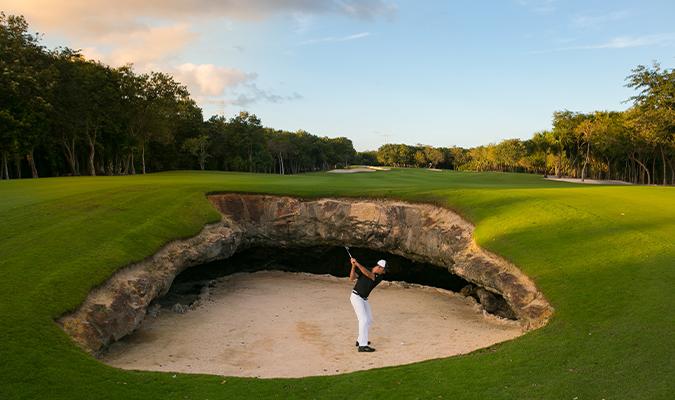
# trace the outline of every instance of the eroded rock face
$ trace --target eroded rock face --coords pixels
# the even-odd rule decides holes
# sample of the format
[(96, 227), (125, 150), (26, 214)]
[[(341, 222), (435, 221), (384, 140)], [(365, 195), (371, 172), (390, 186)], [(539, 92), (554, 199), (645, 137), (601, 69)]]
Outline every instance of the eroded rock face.
[(166, 293), (175, 277), (186, 268), (229, 257), (237, 251), (256, 246), (273, 247), (295, 247), (324, 245), (364, 247), (403, 256), (410, 259), (446, 267), (451, 272), (482, 288), (481, 295), (491, 301), (489, 291), (502, 296), (525, 329), (533, 329), (546, 324), (553, 310), (529, 278), (508, 262), (479, 248), (472, 240), (473, 226), (452, 211), (436, 206), (385, 200), (322, 199), (304, 200), (288, 197), (257, 195), (223, 194), (208, 197), (222, 215), (222, 222), (205, 227), (196, 237), (170, 243), (150, 258), (118, 271), (101, 287), (93, 291), (76, 311), (61, 318), (58, 322), (84, 349), (95, 354), (112, 342), (131, 333), (142, 321), (152, 300)]

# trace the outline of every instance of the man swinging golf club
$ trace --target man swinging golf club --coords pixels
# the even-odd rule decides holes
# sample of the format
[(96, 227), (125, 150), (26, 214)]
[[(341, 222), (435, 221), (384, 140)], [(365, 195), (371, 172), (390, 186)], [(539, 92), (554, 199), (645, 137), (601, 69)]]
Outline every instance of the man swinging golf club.
[(382, 280), (385, 272), (386, 260), (379, 260), (376, 266), (370, 270), (365, 267), (349, 254), (351, 263), (350, 281), (357, 280), (350, 297), (350, 300), (358, 319), (359, 335), (356, 343), (359, 352), (374, 352), (375, 349), (369, 346), (368, 333), (369, 328), (372, 323), (372, 318), (371, 307), (367, 300), (370, 293)]

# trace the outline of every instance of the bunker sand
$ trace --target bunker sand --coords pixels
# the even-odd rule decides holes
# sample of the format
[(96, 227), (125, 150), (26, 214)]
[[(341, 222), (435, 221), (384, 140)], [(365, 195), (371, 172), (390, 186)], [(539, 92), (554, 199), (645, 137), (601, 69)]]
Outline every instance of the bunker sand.
[(151, 370), (253, 377), (297, 377), (337, 374), (380, 367), (398, 365), (461, 354), (517, 337), (523, 333), (517, 322), (486, 315), (472, 299), (443, 290), (416, 285), (382, 282), (369, 297), (374, 316), (374, 323), (370, 331), (370, 339), (377, 353), (360, 353), (356, 351), (357, 322), (349, 300), (351, 285), (347, 278), (275, 271), (264, 271), (254, 273), (239, 273), (222, 278), (211, 288), (208, 299), (193, 310), (181, 315), (164, 308), (157, 317), (148, 317), (134, 334), (112, 345), (102, 360), (113, 366), (126, 369)]
[(586, 179), (582, 182), (580, 178), (561, 178), (549, 177), (544, 179), (546, 180), (563, 182), (583, 184), (598, 185), (632, 185), (631, 183), (622, 181), (614, 180), (606, 180)]

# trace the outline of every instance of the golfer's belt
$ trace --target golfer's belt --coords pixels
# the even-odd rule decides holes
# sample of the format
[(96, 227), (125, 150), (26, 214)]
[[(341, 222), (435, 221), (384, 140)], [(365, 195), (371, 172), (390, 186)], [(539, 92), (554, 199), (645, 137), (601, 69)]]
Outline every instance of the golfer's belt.
[(366, 298), (365, 298), (359, 294), (356, 290), (352, 290), (352, 293), (355, 294), (360, 297), (365, 301), (369, 300)]

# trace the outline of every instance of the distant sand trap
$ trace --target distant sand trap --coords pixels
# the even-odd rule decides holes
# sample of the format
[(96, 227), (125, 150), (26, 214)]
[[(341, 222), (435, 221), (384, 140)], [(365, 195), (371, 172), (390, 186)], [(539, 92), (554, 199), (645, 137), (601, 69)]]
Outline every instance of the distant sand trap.
[(352, 173), (376, 172), (376, 170), (375, 169), (365, 168), (350, 168), (348, 169), (336, 169), (328, 171), (328, 173), (351, 174)]
[(614, 180), (602, 180), (586, 179), (582, 182), (579, 178), (550, 178), (543, 178), (551, 181), (556, 181), (572, 183), (586, 184), (607, 185), (631, 185), (631, 183), (622, 181)]
[(516, 337), (523, 333), (517, 322), (500, 319), (483, 313), (473, 300), (448, 291), (416, 285), (382, 282), (369, 297), (375, 320), (370, 332), (375, 353), (358, 353), (355, 346), (357, 322), (349, 300), (352, 285), (346, 278), (275, 271), (263, 271), (254, 273), (240, 273), (220, 278), (210, 290), (209, 301), (182, 315), (163, 308), (157, 317), (147, 317), (139, 330), (125, 339), (112, 345), (103, 361), (113, 366), (128, 369), (151, 370), (253, 377), (300, 377), (316, 375), (328, 375), (415, 362), (465, 353)]
[(391, 169), (387, 167), (367, 166), (359, 167), (341, 169), (336, 169), (328, 171), (328, 173), (350, 174), (353, 173), (364, 173), (380, 171), (390, 171)]

